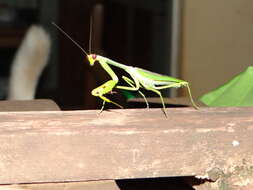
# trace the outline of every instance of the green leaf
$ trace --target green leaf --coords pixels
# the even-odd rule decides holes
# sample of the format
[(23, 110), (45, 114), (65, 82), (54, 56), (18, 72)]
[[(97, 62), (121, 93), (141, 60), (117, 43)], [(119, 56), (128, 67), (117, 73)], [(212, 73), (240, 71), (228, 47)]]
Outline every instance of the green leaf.
[(209, 106), (218, 106), (222, 107), (231, 106), (253, 106), (253, 67), (251, 66), (241, 73), (225, 84), (210, 92), (204, 95), (200, 98), (200, 101)]

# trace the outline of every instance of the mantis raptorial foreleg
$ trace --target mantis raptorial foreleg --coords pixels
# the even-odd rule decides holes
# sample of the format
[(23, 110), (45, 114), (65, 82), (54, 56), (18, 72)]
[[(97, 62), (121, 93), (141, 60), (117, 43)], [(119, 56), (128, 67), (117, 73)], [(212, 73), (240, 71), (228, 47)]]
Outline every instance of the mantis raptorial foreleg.
[[(133, 85), (135, 84), (134, 81), (133, 81), (129, 78), (125, 76), (122, 76), (122, 80), (123, 78), (131, 87), (120, 86), (116, 86), (116, 88), (127, 90), (137, 91), (136, 90), (139, 89), (135, 86)], [(145, 101), (147, 108), (149, 108), (149, 104), (144, 94), (139, 90), (138, 91), (138, 93), (142, 96)]]
[(117, 106), (121, 108), (123, 108), (124, 107), (120, 105), (115, 102), (114, 102), (110, 100), (104, 96), (103, 95), (108, 93), (112, 91), (112, 90), (116, 85), (118, 82), (118, 78), (117, 76), (106, 62), (102, 60), (101, 62), (100, 60), (100, 64), (111, 77), (113, 79), (108, 81), (102, 85), (98, 87), (91, 91), (93, 96), (97, 96), (103, 100), (103, 104), (101, 109), (100, 110), (100, 114), (103, 110), (105, 105), (105, 102), (112, 103)]
[(123, 108), (122, 106), (115, 102), (105, 97), (104, 94), (106, 94), (112, 91), (113, 87), (114, 88), (118, 81), (114, 80), (111, 80), (107, 81), (107, 82), (92, 90), (91, 93), (94, 96), (96, 96), (102, 99), (103, 100), (103, 104), (101, 110), (100, 108), (100, 113), (102, 112), (104, 108), (105, 102), (111, 103), (119, 107), (119, 108)]
[(111, 103), (119, 107), (119, 108), (123, 108), (123, 106), (122, 106), (117, 103), (113, 101), (112, 101), (104, 96), (99, 96), (103, 101), (103, 103), (102, 108), (101, 108), (99, 113), (101, 113), (103, 111), (105, 104), (105, 102)]

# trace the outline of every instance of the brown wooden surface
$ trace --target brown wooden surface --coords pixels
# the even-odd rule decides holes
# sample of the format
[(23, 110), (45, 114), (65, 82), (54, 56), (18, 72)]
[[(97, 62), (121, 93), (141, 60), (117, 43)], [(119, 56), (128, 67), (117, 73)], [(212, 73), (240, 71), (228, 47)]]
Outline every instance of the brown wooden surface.
[(157, 189), (161, 190), (165, 189), (172, 190), (193, 190), (193, 188), (185, 181), (181, 178), (163, 178), (141, 179), (118, 180), (115, 181), (113, 180), (86, 181), (88, 182), (81, 182), (49, 183), (26, 184), (10, 185), (0, 185), (0, 190), (62, 190), (66, 189), (71, 190), (145, 190), (157, 190)]
[(52, 100), (46, 99), (38, 99), (34, 100), (12, 100), (0, 101), (0, 112), (13, 111), (59, 111), (60, 109), (56, 103)]
[(160, 109), (143, 109), (115, 110), (105, 111), (98, 116), (98, 110), (59, 112), (0, 112), (0, 180), (1, 184), (8, 183), (59, 182), (110, 179), (171, 176), (181, 176), (202, 175), (217, 180), (219, 176), (228, 177), (235, 184), (242, 184), (246, 181), (248, 185), (252, 184), (253, 150), (253, 106), (243, 108), (202, 108), (198, 110), (191, 108), (176, 108), (167, 109), (169, 118), (166, 118)]
[(104, 180), (102, 181), (96, 181), (82, 182), (62, 183), (50, 183), (34, 184), (30, 184), (10, 185), (0, 185), (0, 189), (3, 190), (67, 190), (65, 189), (72, 190), (99, 190), (103, 189), (104, 190), (120, 190), (114, 180)]

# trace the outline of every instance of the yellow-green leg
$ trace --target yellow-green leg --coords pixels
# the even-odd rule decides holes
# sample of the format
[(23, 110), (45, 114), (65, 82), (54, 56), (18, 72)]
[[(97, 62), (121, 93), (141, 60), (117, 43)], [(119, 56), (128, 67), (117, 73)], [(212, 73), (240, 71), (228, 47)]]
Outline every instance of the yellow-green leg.
[(145, 96), (139, 89), (139, 87), (135, 87), (134, 84), (135, 84), (134, 81), (133, 81), (129, 78), (125, 76), (122, 76), (122, 78), (132, 87), (120, 86), (116, 86), (116, 88), (127, 90), (134, 91), (138, 91), (138, 92), (143, 98), (146, 104), (147, 108), (149, 108), (149, 104)]
[(103, 110), (105, 105), (105, 102), (111, 103), (122, 109), (124, 109), (122, 108), (124, 107), (119, 104), (109, 99), (104, 96), (99, 96), (103, 101), (103, 103), (102, 108), (101, 108), (99, 113), (102, 113)]
[(176, 88), (183, 87), (183, 86), (187, 87), (188, 92), (189, 94), (190, 100), (192, 104), (195, 109), (199, 109), (197, 105), (195, 103), (193, 99), (189, 85), (189, 83), (187, 82), (180, 82), (182, 83), (177, 83), (164, 86), (156, 87), (154, 88), (158, 90), (170, 88)]
[(101, 108), (99, 114), (102, 113), (103, 109), (104, 111), (105, 102), (107, 101), (104, 100)]
[(121, 108), (123, 108), (123, 107), (115, 102), (112, 101), (105, 97), (104, 94), (106, 94), (112, 91), (113, 87), (114, 88), (118, 81), (116, 80), (110, 80), (100, 86), (96, 88), (91, 91), (91, 94), (94, 96), (100, 97), (103, 101), (103, 104), (101, 109), (100, 110), (100, 114), (103, 110), (105, 105), (105, 102), (112, 103), (117, 106)]
[(146, 89), (154, 92), (159, 95), (160, 99), (162, 103), (163, 109), (163, 111), (166, 117), (167, 117), (165, 104), (162, 96), (160, 91), (156, 90), (156, 89), (145, 86)]
[(189, 86), (187, 83), (186, 87), (187, 87), (190, 99), (190, 100), (192, 104), (195, 109), (199, 109), (199, 108), (195, 103), (191, 94), (191, 91)]

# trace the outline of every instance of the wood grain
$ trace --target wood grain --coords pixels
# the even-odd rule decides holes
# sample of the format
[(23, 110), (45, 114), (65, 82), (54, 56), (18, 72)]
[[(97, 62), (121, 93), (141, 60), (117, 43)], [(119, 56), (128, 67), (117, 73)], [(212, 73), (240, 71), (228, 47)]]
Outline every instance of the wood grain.
[(105, 111), (99, 115), (97, 110), (76, 111), (20, 112), (0, 112), (0, 180), (1, 184), (17, 183), (60, 182), (115, 179), (174, 176), (182, 176), (207, 175), (216, 168), (226, 174), (232, 173), (240, 166), (243, 172), (252, 167), (253, 159), (253, 114), (253, 107), (243, 108), (202, 108), (198, 110), (191, 108), (185, 108), (167, 109), (169, 118), (166, 118), (160, 109), (130, 109)]

